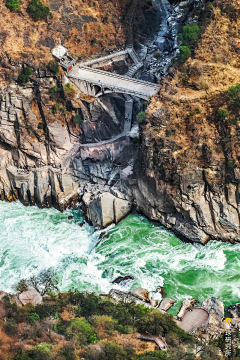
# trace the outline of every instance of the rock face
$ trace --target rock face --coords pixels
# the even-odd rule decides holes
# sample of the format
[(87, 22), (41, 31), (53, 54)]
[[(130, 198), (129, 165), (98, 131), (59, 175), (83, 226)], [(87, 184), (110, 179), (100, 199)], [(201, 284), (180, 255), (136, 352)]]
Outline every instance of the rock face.
[(34, 306), (38, 305), (43, 303), (43, 299), (39, 292), (37, 290), (33, 289), (29, 289), (29, 290), (23, 292), (19, 295), (19, 299), (23, 306), (29, 304), (33, 305)]
[(137, 297), (146, 302), (150, 302), (149, 296), (149, 292), (145, 289), (140, 287), (138, 288), (137, 288), (131, 291), (131, 294)]
[[(94, 228), (104, 228), (113, 223), (117, 224), (118, 222), (130, 213), (131, 209), (131, 203), (124, 199), (120, 199), (108, 192), (104, 192), (96, 197), (94, 200), (90, 200), (88, 204), (87, 211), (87, 217), (89, 221), (93, 224)], [(83, 196), (83, 201), (85, 198)], [(86, 201), (85, 204), (86, 206)]]
[(166, 312), (167, 311), (173, 306), (176, 301), (171, 299), (172, 298), (165, 298), (163, 299), (162, 299), (158, 307), (159, 310), (162, 311)]
[(182, 318), (188, 309), (194, 307), (194, 306), (197, 302), (198, 301), (194, 299), (190, 299), (188, 300), (184, 300), (179, 311), (177, 315), (178, 318)]

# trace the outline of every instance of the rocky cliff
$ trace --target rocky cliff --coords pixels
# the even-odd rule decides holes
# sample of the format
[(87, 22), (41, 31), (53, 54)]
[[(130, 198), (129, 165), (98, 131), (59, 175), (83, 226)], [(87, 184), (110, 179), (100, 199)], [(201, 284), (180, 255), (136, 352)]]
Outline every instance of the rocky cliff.
[[(205, 16), (205, 29), (191, 58), (181, 66), (169, 68), (169, 74), (164, 80), (160, 96), (153, 99), (148, 109), (147, 121), (141, 126), (142, 132), (141, 159), (138, 174), (138, 186), (134, 189), (134, 193), (137, 209), (141, 211), (152, 220), (157, 220), (175, 232), (178, 236), (203, 243), (211, 239), (231, 241), (239, 241), (239, 110), (238, 106), (231, 104), (228, 93), (229, 87), (238, 85), (240, 81), (239, 62), (239, 22), (238, 18), (240, 2), (236, 1), (227, 2), (221, 1), (208, 4)], [(221, 118), (220, 114), (223, 109), (225, 115)]]
[[(184, 3), (176, 1), (159, 1), (160, 10), (151, 29), (146, 30), (150, 15), (154, 13), (154, 8), (147, 2), (142, 2), (134, 24), (136, 32), (135, 46), (145, 65), (135, 76), (153, 81), (168, 73), (163, 79), (160, 94), (151, 99), (149, 104), (134, 97), (133, 129), (129, 134), (124, 133), (125, 97), (120, 94), (108, 94), (96, 99), (84, 94), (75, 86), (70, 94), (65, 86), (69, 81), (63, 73), (56, 77), (33, 56), (33, 62), (25, 61), (19, 47), (2, 47), (1, 68), (2, 81), (0, 123), (0, 184), (1, 198), (7, 200), (20, 199), (25, 205), (52, 206), (63, 209), (81, 200), (90, 222), (98, 229), (118, 221), (134, 209), (159, 222), (184, 239), (205, 243), (210, 239), (239, 241), (239, 190), (240, 174), (238, 153), (239, 135), (239, 110), (230, 106), (227, 92), (229, 87), (239, 85), (239, 38), (238, 27), (239, 1), (232, 0), (231, 8), (224, 1), (208, 3), (207, 10), (203, 12), (205, 1), (190, 1)], [(78, 32), (82, 46), (71, 47), (72, 35), (78, 10), (73, 1), (69, 10), (66, 4), (49, 1), (54, 17), (47, 23), (42, 24), (55, 40), (47, 49), (40, 47), (45, 55), (45, 63), (51, 59), (50, 50), (61, 39), (70, 50), (77, 49), (79, 57), (103, 50), (95, 45), (86, 46), (85, 25)], [(117, 2), (100, 3), (96, 6), (84, 3), (81, 15), (88, 26), (101, 25), (101, 21), (114, 25), (114, 47), (131, 37), (129, 30), (133, 20), (126, 11), (127, 3)], [(200, 17), (203, 33), (192, 55), (183, 65), (176, 63), (168, 67), (178, 50), (177, 34), (185, 23), (196, 21)], [(31, 66), (34, 72), (31, 77), (31, 82), (23, 86), (16, 83), (16, 76), (26, 65)], [(140, 139), (139, 141), (135, 114), (147, 108), (147, 118), (140, 125)], [(52, 28), (63, 21), (64, 15), (68, 26), (72, 26), (65, 35), (63, 26), (55, 32)], [(13, 44), (13, 31), (4, 37), (4, 44)], [(31, 51), (38, 49), (39, 43), (29, 36)], [(217, 113), (225, 109), (228, 115), (220, 122)], [(153, 35), (158, 18), (162, 27), (157, 35)], [(5, 29), (9, 15), (14, 19), (19, 15), (5, 12)], [(30, 22), (32, 29), (39, 35), (38, 24)], [(139, 26), (142, 18), (145, 24), (141, 33)], [(57, 101), (60, 105), (57, 112), (52, 110)], [(30, 23), (23, 6), (24, 19)], [(118, 12), (118, 20), (111, 18)], [(170, 40), (166, 35), (169, 29)], [(120, 25), (122, 33), (117, 30)]]

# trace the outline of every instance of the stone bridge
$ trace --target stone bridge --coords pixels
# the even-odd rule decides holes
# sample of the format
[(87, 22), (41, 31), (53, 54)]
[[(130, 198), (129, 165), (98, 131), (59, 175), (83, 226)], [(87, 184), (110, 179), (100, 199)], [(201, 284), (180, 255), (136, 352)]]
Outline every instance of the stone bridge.
[(68, 74), (68, 76), (78, 87), (83, 93), (86, 93), (92, 96), (98, 97), (103, 94), (114, 92), (124, 93), (142, 98), (143, 99), (147, 100), (154, 95), (159, 91), (160, 87), (159, 85), (125, 76), (115, 74), (85, 66), (75, 66)]

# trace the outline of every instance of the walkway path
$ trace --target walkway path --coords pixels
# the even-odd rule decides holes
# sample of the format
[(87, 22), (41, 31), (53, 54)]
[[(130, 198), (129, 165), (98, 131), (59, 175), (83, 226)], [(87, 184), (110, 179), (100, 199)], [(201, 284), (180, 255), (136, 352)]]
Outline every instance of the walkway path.
[(118, 140), (126, 138), (128, 136), (129, 136), (130, 131), (126, 132), (123, 132), (120, 134), (110, 139), (101, 141), (94, 143), (87, 143), (83, 144), (79, 143), (75, 144), (68, 155), (67, 156), (63, 161), (63, 167), (66, 167), (69, 162), (76, 156), (80, 149), (93, 148), (101, 147), (101, 146), (113, 143)]
[(141, 340), (152, 341), (154, 342), (159, 346), (160, 350), (166, 350), (167, 348), (167, 344), (162, 337), (153, 335), (141, 334), (140, 333), (140, 338)]
[(178, 326), (187, 332), (190, 332), (195, 328), (203, 324), (208, 320), (209, 314), (207, 311), (201, 308), (193, 308), (192, 311), (187, 311), (184, 316), (183, 316), (181, 321), (177, 320), (175, 320)]

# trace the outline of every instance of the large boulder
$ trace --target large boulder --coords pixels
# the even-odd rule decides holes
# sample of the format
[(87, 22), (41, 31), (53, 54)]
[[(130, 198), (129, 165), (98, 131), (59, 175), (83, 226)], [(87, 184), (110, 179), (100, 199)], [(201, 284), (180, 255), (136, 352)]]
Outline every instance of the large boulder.
[(149, 292), (145, 289), (140, 287), (138, 288), (137, 288), (131, 291), (131, 294), (146, 302), (150, 302), (149, 296)]
[(37, 290), (33, 289), (29, 289), (29, 290), (23, 292), (19, 295), (19, 299), (23, 306), (29, 304), (33, 305), (34, 306), (38, 305), (43, 303), (43, 299), (41, 295)]
[(205, 299), (202, 303), (202, 308), (203, 308), (210, 313), (212, 312), (216, 312), (220, 317), (221, 318), (225, 317), (224, 316), (224, 305), (220, 300), (215, 297), (210, 297), (212, 298)]
[(197, 300), (193, 299), (187, 299), (189, 300), (184, 300), (179, 311), (177, 315), (178, 318), (182, 318), (187, 310), (188, 309), (193, 307), (197, 302)]
[(158, 310), (162, 311), (166, 311), (165, 312), (169, 310), (175, 303), (176, 301), (170, 298), (166, 298), (162, 299), (162, 300), (159, 305)]
[(88, 196), (84, 196), (83, 202), (85, 198), (87, 199), (86, 206), (88, 206), (87, 211), (87, 216), (91, 223), (93, 224), (94, 228), (104, 228), (108, 226), (113, 223), (117, 224), (118, 222), (130, 213), (131, 209), (131, 203), (126, 200), (120, 199), (116, 197), (110, 193), (105, 192), (95, 197), (91, 202)]

